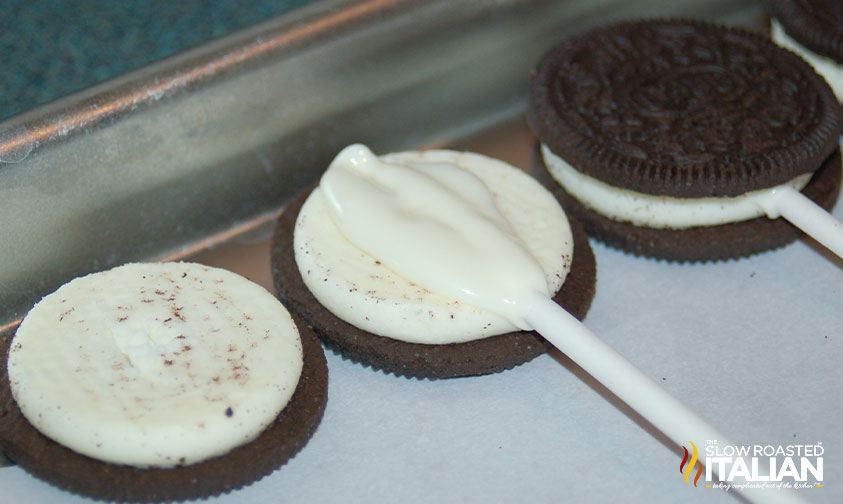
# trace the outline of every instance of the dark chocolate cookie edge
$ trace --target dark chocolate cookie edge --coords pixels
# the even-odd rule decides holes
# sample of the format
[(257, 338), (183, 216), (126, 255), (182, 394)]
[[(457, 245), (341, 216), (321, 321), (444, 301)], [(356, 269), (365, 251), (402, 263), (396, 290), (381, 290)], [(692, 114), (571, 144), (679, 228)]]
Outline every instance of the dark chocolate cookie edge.
[(241, 488), (261, 479), (287, 463), (306, 445), (321, 421), (327, 401), (328, 370), (325, 356), (317, 338), (300, 319), (296, 319), (302, 341), (304, 364), (300, 381), (289, 403), (272, 424), (265, 429), (256, 439), (225, 454), (196, 464), (168, 469), (142, 469), (107, 463), (79, 454), (42, 435), (25, 419), (12, 396), (6, 367), (12, 335), (3, 336), (0, 341), (0, 447), (10, 460), (38, 478), (70, 492), (100, 500), (123, 502), (155, 502), (207, 498)]
[(766, 0), (766, 5), (772, 17), (780, 23), (789, 36), (816, 54), (832, 59), (839, 64), (843, 64), (843, 28), (838, 28), (837, 32), (833, 32), (833, 26), (828, 26), (822, 22), (818, 24), (813, 16), (802, 9), (800, 3), (792, 0)]

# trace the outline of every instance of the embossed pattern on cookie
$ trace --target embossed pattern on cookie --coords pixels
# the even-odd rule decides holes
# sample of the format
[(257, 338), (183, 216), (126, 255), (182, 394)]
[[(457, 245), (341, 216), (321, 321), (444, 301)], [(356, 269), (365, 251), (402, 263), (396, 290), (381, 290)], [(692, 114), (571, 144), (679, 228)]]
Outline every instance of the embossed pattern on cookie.
[(819, 54), (843, 63), (843, 3), (838, 0), (768, 0), (767, 4), (771, 13), (785, 28), (789, 35), (806, 47)]
[(751, 190), (778, 185), (815, 169), (834, 150), (841, 120), (835, 98), (826, 84), (803, 60), (751, 33), (694, 21), (660, 21), (621, 24), (595, 30), (554, 47), (538, 66), (532, 77), (528, 117), (531, 125), (545, 144), (582, 172), (597, 179), (643, 193), (681, 197), (735, 196)]

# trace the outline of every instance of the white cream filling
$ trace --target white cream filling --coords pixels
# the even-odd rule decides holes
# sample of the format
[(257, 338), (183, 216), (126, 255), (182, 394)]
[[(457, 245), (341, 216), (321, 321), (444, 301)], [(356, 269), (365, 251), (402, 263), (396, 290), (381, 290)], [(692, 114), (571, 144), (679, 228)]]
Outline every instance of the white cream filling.
[(542, 155), (549, 172), (561, 186), (587, 208), (611, 219), (631, 223), (637, 226), (656, 228), (684, 229), (696, 226), (711, 226), (743, 221), (767, 215), (770, 208), (769, 218), (778, 218), (772, 203), (777, 189), (790, 186), (800, 191), (807, 184), (813, 174), (804, 174), (783, 185), (768, 189), (754, 191), (734, 197), (681, 198), (651, 195), (613, 186), (582, 173), (553, 153), (546, 145), (541, 145)]
[(302, 367), (302, 348), (297, 328), (284, 307), (267, 290), (229, 271), (188, 263), (130, 264), (73, 280), (38, 302), (23, 320), (12, 341), (8, 369), (13, 396), (26, 418), (43, 434), (77, 452), (106, 462), (142, 467), (168, 467), (195, 463), (227, 452), (257, 437), (277, 416), (294, 393)]
[(805, 47), (788, 35), (778, 21), (774, 19), (771, 22), (771, 37), (773, 41), (783, 47), (792, 51), (800, 56), (808, 62), (815, 70), (819, 74), (825, 78), (838, 100), (843, 104), (843, 65), (829, 57), (818, 54)]
[[(320, 303), (340, 318), (359, 328), (375, 334), (413, 343), (442, 344), (468, 341), (517, 330), (517, 326), (502, 316), (427, 290), (405, 279), (349, 241), (333, 222), (322, 192), (318, 187), (304, 204), (296, 222), (294, 244), (296, 261), (305, 283)], [(518, 240), (525, 246), (544, 271), (549, 292), (556, 293), (567, 275), (573, 251), (573, 241), (567, 219), (555, 198), (531, 177), (508, 164), (476, 154), (441, 150), (390, 154), (379, 158), (383, 162), (410, 166), (419, 170), (435, 170), (437, 165), (454, 164), (479, 178), (487, 188), (488, 194)], [(431, 235), (427, 245), (434, 251), (445, 246)], [(404, 216), (410, 225), (414, 218), (411, 213)], [(429, 205), (440, 204), (434, 199), (423, 203)]]

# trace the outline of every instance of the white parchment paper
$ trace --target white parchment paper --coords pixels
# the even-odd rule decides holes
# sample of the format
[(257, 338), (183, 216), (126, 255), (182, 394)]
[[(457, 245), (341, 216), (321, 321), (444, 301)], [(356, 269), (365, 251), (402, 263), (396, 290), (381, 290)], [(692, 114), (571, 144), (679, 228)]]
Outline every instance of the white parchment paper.
[[(213, 499), (209, 503), (299, 502), (318, 503), (379, 502), (423, 503), (556, 502), (712, 503), (741, 501), (729, 492), (704, 486), (704, 474), (697, 487), (686, 483), (679, 469), (683, 453), (558, 352), (493, 376), (436, 381), (396, 378), (329, 355), (329, 399), (323, 422), (305, 449), (280, 470), (242, 490)], [(843, 366), (843, 262), (808, 240), (746, 259), (707, 264), (676, 264), (630, 256), (592, 242), (598, 265), (597, 295), (585, 323), (636, 365), (741, 445), (823, 445), (824, 487), (800, 490), (800, 495), (815, 503), (843, 502)], [(88, 502), (39, 481), (14, 466), (0, 469), (0, 499), (4, 502), (52, 503)], [(529, 146), (519, 128), (514, 161), (525, 165)], [(843, 205), (839, 201), (833, 214), (843, 221)], [(706, 441), (694, 440), (701, 450)]]

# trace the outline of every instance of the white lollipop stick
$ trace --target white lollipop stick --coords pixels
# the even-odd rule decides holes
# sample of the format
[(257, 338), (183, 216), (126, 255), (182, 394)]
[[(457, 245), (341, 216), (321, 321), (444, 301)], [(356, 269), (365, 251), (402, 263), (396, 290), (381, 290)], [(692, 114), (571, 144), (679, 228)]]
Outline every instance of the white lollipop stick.
[[(504, 231), (497, 226), (499, 216), (486, 187), (477, 179), (455, 166), (435, 165), (436, 177), (413, 166), (383, 163), (365, 146), (353, 145), (343, 149), (320, 180), (320, 189), (333, 220), (350, 241), (410, 281), (430, 290), (491, 311), (509, 320), (519, 328), (538, 332), (675, 442), (715, 440), (722, 445), (735, 445), (718, 431), (664, 390), (567, 312), (550, 299), (544, 272), (532, 258)], [(795, 503), (804, 501), (787, 490), (747, 490), (741, 494), (757, 502)], [(483, 250), (477, 249), (475, 243), (484, 243)], [(442, 181), (449, 178), (451, 183), (444, 187)], [(449, 187), (460, 187), (458, 193)]]
[[(673, 396), (602, 340), (597, 335), (549, 298), (537, 293), (530, 302), (526, 318), (536, 331), (672, 440), (681, 445), (689, 441), (697, 440), (701, 443), (707, 440), (716, 440), (720, 446), (735, 445), (728, 438)], [(781, 489), (766, 489), (744, 488), (740, 494), (752, 501), (760, 503), (788, 503), (807, 502), (792, 491)], [(722, 480), (727, 475), (719, 475)], [(718, 467), (712, 466), (715, 473)]]
[(762, 207), (770, 218), (783, 217), (820, 243), (838, 256), (843, 258), (843, 224), (826, 211), (803, 194), (792, 187), (784, 187), (776, 190), (774, 197), (769, 204)]

